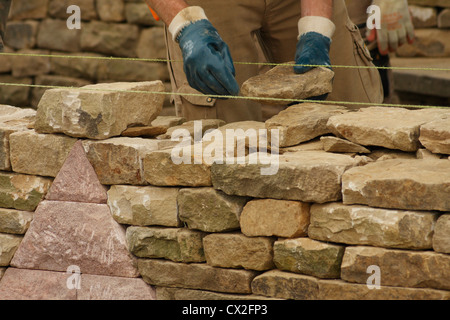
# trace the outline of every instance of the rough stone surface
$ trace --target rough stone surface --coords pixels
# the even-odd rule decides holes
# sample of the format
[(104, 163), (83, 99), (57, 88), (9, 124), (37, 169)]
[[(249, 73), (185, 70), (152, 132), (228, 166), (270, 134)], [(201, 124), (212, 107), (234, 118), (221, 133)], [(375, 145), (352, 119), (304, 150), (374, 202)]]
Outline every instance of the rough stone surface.
[(450, 154), (450, 116), (449, 118), (428, 123), (420, 127), (420, 135), (419, 139), (423, 146), (424, 146), (433, 153), (437, 153)]
[(107, 200), (106, 189), (103, 185), (101, 185), (93, 168), (86, 156), (81, 139), (73, 145), (73, 147), (53, 182), (45, 198), (48, 200), (53, 200), (92, 203), (106, 203)]
[[(125, 83), (110, 83), (90, 85), (75, 89), (52, 89), (45, 92), (39, 104), (35, 126), (36, 131), (43, 133), (63, 133), (69, 136), (96, 139), (104, 139), (119, 135), (130, 126), (143, 125), (149, 125), (157, 116), (161, 112), (164, 98), (163, 94), (149, 93), (144, 92), (164, 92), (165, 88), (161, 81)], [(145, 93), (137, 92), (120, 92), (125, 91), (142, 91)]]
[(129, 251), (138, 257), (143, 258), (162, 258), (171, 260), (177, 262), (183, 262), (187, 263), (194, 262), (205, 262), (202, 239), (206, 234), (198, 231), (180, 228), (140, 227), (128, 227), (126, 233)]
[(240, 216), (240, 226), (242, 233), (248, 236), (275, 236), (289, 238), (293, 238), (307, 235), (307, 231), (309, 224), (309, 214), (310, 204), (294, 201), (267, 199), (256, 199), (248, 202), (244, 207)]
[(202, 188), (190, 189), (186, 188), (180, 190), (178, 197), (179, 219), (191, 229), (196, 229), (208, 232), (224, 232), (234, 230), (239, 228), (239, 218), (243, 208), (248, 199), (244, 197), (229, 196), (212, 188)]
[(422, 7), (414, 5), (410, 5), (409, 7), (414, 27), (418, 29), (423, 28), (432, 28), (437, 26), (437, 9), (432, 7)]
[(377, 248), (375, 247), (356, 247), (346, 247), (341, 267), (341, 278), (346, 281), (366, 284), (368, 277), (367, 271), (368, 267), (374, 265), (379, 267), (381, 271), (381, 285), (403, 287), (423, 287), (450, 290), (450, 256), (445, 254), (428, 251), (422, 251), (424, 252)]
[(187, 121), (175, 126), (171, 126), (164, 135), (162, 135), (158, 138), (163, 139), (170, 139), (175, 136), (176, 133), (185, 131), (189, 135), (196, 141), (200, 141), (203, 137), (206, 131), (218, 128), (226, 124), (223, 120), (217, 119), (203, 119), (201, 120)]
[(325, 241), (357, 245), (368, 245), (372, 246), (398, 248), (421, 250), (431, 249), (432, 245), (433, 233), (438, 215), (433, 212), (392, 210), (372, 208), (358, 205), (344, 205), (341, 203), (331, 203), (322, 205), (314, 204), (311, 208), (311, 223), (308, 229), (308, 236), (313, 239)]
[(375, 207), (411, 210), (429, 210), (450, 211), (450, 199), (448, 196), (448, 190), (450, 187), (450, 162), (446, 160), (403, 160), (397, 159), (371, 163), (365, 166), (351, 169), (344, 173), (342, 180), (342, 186), (343, 200), (344, 204), (364, 204)]
[(205, 254), (207, 263), (213, 267), (234, 268), (241, 268), (260, 271), (274, 268), (273, 259), (273, 239), (264, 237), (248, 237), (240, 233), (232, 233), (222, 234), (219, 233), (207, 235), (203, 240)]
[(13, 171), (27, 174), (54, 177), (57, 175), (77, 139), (61, 135), (49, 134), (39, 134), (32, 130), (17, 132), (10, 135), (10, 158)]
[(440, 217), (437, 222), (436, 225), (433, 238), (433, 248), (435, 251), (450, 254), (450, 214), (445, 214)]
[(39, 204), (29, 229), (11, 262), (11, 266), (28, 269), (36, 269), (65, 272), (68, 266), (73, 265), (79, 266), (82, 273), (128, 277), (138, 277), (136, 263), (126, 247), (125, 230), (112, 219), (108, 206), (104, 204), (51, 201), (45, 200)]
[(425, 29), (419, 29), (415, 30), (415, 41), (411, 44), (406, 44), (398, 48), (395, 54), (399, 57), (450, 57), (450, 30), (444, 29), (430, 28)]
[(158, 116), (156, 119), (151, 122), (151, 125), (157, 127), (166, 127), (167, 129), (176, 126), (183, 124), (186, 120), (185, 118), (176, 116)]
[(18, 235), (6, 234), (0, 233), (0, 266), (9, 266), (10, 263), (17, 249), (23, 238), (23, 237)]
[(439, 28), (450, 28), (450, 9), (445, 9), (441, 11), (438, 16), (438, 20), (437, 23)]
[(314, 276), (320, 278), (339, 278), (340, 274), (340, 267), (345, 247), (340, 245), (326, 243), (306, 238), (298, 238), (296, 239), (279, 240), (274, 243), (274, 263), (278, 269), (298, 273)]
[[(292, 99), (301, 100), (330, 93), (332, 90), (332, 82), (335, 74), (332, 70), (323, 67), (315, 68), (304, 74), (298, 74), (294, 73), (293, 66), (280, 65), (275, 67), (266, 73), (261, 75), (256, 76), (245, 81), (241, 88), (241, 94), (246, 97), (257, 98)], [(293, 101), (288, 102), (273, 100), (264, 100), (263, 103), (279, 105), (284, 104), (286, 105)], [(257, 102), (262, 100), (255, 99)], [(296, 64), (292, 62), (291, 64)]]
[(178, 188), (164, 188), (149, 186), (140, 187), (138, 186), (114, 185), (108, 191), (108, 202), (113, 218), (119, 223), (129, 225), (141, 226), (156, 225), (170, 227), (180, 227), (181, 223), (178, 217), (177, 200)]
[(5, 208), (11, 208), (28, 211), (34, 211), (39, 203), (44, 197), (48, 191), (52, 182), (53, 181), (49, 178), (13, 173), (0, 173), (0, 207)]
[(320, 138), (320, 140), (323, 144), (323, 149), (328, 152), (345, 153), (370, 153), (371, 151), (364, 147), (346, 140), (339, 138), (331, 136), (325, 136)]
[(287, 147), (297, 145), (303, 142), (311, 140), (317, 137), (331, 132), (327, 125), (327, 123), (330, 117), (344, 114), (348, 111), (345, 107), (312, 103), (306, 103), (290, 106), (265, 122), (267, 130), (279, 129), (279, 147)]
[[(344, 171), (355, 165), (355, 160), (349, 156), (324, 152), (307, 151), (303, 152), (287, 153), (280, 156), (276, 174), (270, 175), (261, 175), (261, 169), (268, 166), (261, 164), (213, 164), (211, 168), (212, 178), (214, 187), (230, 195), (235, 195), (286, 200), (296, 200), (308, 202), (324, 203), (341, 199), (341, 177)], [(248, 187), (251, 180), (251, 188)]]
[(23, 211), (11, 209), (6, 209), (0, 208), (0, 233), (16, 234), (20, 235), (25, 233), (28, 229), (29, 225), (33, 218), (33, 213), (28, 211)]
[(209, 291), (201, 290), (196, 290), (179, 288), (161, 287), (156, 287), (156, 294), (157, 300), (276, 300), (272, 298), (251, 294), (246, 295), (238, 294), (228, 294)]
[(351, 112), (331, 117), (328, 122), (329, 129), (334, 133), (352, 142), (365, 146), (378, 146), (410, 152), (417, 151), (420, 145), (419, 141), (420, 127), (425, 123), (441, 119), (450, 113), (447, 109), (436, 109), (412, 110), (397, 108), (372, 107), (360, 109), (358, 112)]
[(251, 293), (251, 283), (253, 279), (258, 273), (255, 271), (218, 268), (212, 267), (205, 264), (191, 263), (193, 264), (186, 264), (153, 259), (138, 259), (138, 265), (139, 271), (145, 282), (158, 286), (179, 287), (191, 289), (197, 289), (229, 293)]
[(129, 128), (122, 132), (121, 136), (132, 137), (149, 137), (149, 138), (158, 136), (163, 134), (167, 132), (167, 128), (163, 127), (145, 126), (143, 127), (133, 127)]

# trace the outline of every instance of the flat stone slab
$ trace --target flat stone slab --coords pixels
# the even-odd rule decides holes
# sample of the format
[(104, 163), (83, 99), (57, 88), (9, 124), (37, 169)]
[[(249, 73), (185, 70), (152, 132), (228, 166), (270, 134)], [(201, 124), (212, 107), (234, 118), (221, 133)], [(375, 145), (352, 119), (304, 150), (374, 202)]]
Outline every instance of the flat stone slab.
[(370, 150), (362, 146), (341, 138), (330, 136), (324, 136), (319, 139), (323, 144), (323, 149), (328, 152), (345, 153), (370, 153)]
[(33, 218), (33, 212), (10, 209), (0, 208), (0, 233), (5, 233), (23, 235), (27, 231), (30, 224)]
[[(241, 88), (241, 95), (253, 98), (261, 98), (290, 99), (301, 100), (330, 93), (332, 90), (332, 84), (334, 76), (334, 72), (328, 68), (320, 67), (313, 69), (304, 74), (296, 74), (293, 69), (293, 65), (283, 65), (275, 67), (266, 73), (261, 75), (256, 76), (245, 81)], [(254, 99), (265, 104), (284, 105), (290, 104), (292, 101), (285, 102), (285, 101)], [(295, 64), (294, 61), (288, 64)]]
[(46, 200), (41, 202), (36, 210), (34, 218), (28, 230), (11, 263), (13, 267), (28, 269), (36, 269), (54, 271), (66, 271), (68, 266), (75, 265), (79, 267), (82, 273), (128, 277), (137, 277), (138, 273), (135, 260), (128, 251), (125, 238), (125, 229), (112, 219), (108, 206), (104, 204), (52, 201)]
[(419, 139), (423, 146), (427, 149), (434, 153), (443, 154), (450, 154), (450, 116), (446, 119), (439, 120), (422, 125), (420, 129), (420, 135)]
[(445, 214), (440, 216), (436, 223), (436, 226), (433, 238), (433, 248), (435, 251), (450, 254), (450, 214)]

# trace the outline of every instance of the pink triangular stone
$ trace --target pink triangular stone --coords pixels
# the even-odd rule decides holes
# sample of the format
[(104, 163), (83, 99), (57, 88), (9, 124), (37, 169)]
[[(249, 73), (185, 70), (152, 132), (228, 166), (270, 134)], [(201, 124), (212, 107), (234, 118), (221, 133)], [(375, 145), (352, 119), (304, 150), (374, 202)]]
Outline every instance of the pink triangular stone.
[(56, 177), (53, 182), (49, 191), (46, 196), (47, 200), (67, 201), (89, 203), (107, 203), (107, 196), (106, 189), (100, 182), (93, 167), (89, 161), (82, 145), (82, 141), (78, 140), (73, 147)]

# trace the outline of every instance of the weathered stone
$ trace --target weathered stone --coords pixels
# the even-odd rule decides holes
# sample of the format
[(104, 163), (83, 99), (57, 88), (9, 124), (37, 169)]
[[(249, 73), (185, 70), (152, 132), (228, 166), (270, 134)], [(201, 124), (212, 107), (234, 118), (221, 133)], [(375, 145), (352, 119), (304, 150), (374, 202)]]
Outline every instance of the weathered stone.
[(437, 20), (438, 27), (443, 29), (446, 28), (450, 28), (450, 9), (445, 9), (441, 11), (438, 16), (438, 22)]
[[(109, 82), (113, 81), (120, 82), (135, 82), (154, 81), (158, 80), (163, 81), (168, 81), (170, 78), (167, 70), (167, 66), (161, 63), (157, 63), (137, 60), (118, 60), (114, 59), (109, 61), (100, 61), (102, 62), (98, 67), (97, 79), (101, 82)], [(164, 94), (163, 99), (170, 99), (168, 94)]]
[(37, 0), (33, 1), (21, 0), (15, 0), (11, 5), (10, 13), (9, 15), (9, 19), (13, 20), (36, 19), (41, 19), (46, 17), (48, 0)]
[(129, 251), (139, 258), (162, 258), (171, 260), (177, 262), (183, 262), (187, 263), (196, 262), (205, 262), (202, 239), (206, 235), (202, 232), (186, 229), (179, 228), (143, 227), (134, 227), (132, 226), (127, 228), (126, 234)]
[(289, 147), (283, 147), (279, 149), (280, 154), (283, 154), (287, 152), (311, 151), (322, 151), (323, 149), (323, 144), (321, 140), (320, 142), (320, 138), (317, 138), (312, 140), (295, 146)]
[(79, 267), (82, 273), (128, 277), (137, 277), (138, 273), (134, 259), (127, 249), (124, 229), (112, 219), (108, 206), (104, 204), (52, 201), (45, 200), (41, 202), (36, 210), (34, 218), (23, 240), (11, 262), (11, 266), (28, 269), (36, 269), (65, 272), (68, 266), (75, 265)]
[[(303, 152), (287, 153), (279, 156), (277, 163), (271, 163), (278, 167), (277, 173), (270, 175), (261, 175), (261, 169), (268, 166), (264, 164), (212, 164), (211, 171), (214, 188), (221, 190), (227, 194), (263, 198), (267, 198), (321, 203), (339, 200), (341, 196), (341, 177), (344, 171), (355, 165), (354, 159), (349, 156), (338, 154), (327, 153), (323, 151), (307, 151)], [(249, 181), (251, 181), (251, 188), (249, 188)]]
[(128, 23), (141, 25), (150, 26), (158, 25), (162, 23), (162, 21), (156, 22), (146, 4), (138, 2), (139, 3), (130, 2), (125, 4), (125, 13), (126, 19)]
[(12, 173), (0, 173), (0, 207), (7, 208), (11, 208), (28, 211), (34, 211), (39, 203), (44, 197), (50, 187), (52, 180), (48, 178)]
[(45, 92), (39, 104), (35, 126), (36, 131), (43, 133), (63, 133), (70, 136), (97, 139), (104, 139), (121, 134), (128, 126), (148, 125), (153, 121), (161, 110), (164, 98), (161, 94), (154, 93), (164, 91), (164, 87), (161, 81), (126, 83), (110, 83), (90, 85), (75, 89), (52, 89)]
[(434, 231), (433, 242), (433, 249), (438, 252), (446, 253), (450, 253), (450, 214), (445, 214), (440, 217), (437, 221), (436, 226)]
[(107, 185), (124, 184), (141, 185), (145, 184), (142, 163), (146, 154), (157, 150), (173, 143), (169, 141), (162, 141), (139, 138), (123, 137), (118, 137), (99, 141), (93, 141), (85, 140), (83, 143), (87, 156), (95, 171), (101, 183)]
[(70, 14), (67, 13), (67, 10), (70, 5), (76, 5), (80, 8), (82, 12), (81, 17), (82, 20), (90, 20), (98, 18), (97, 13), (95, 6), (95, 0), (49, 0), (48, 11), (49, 15), (54, 18), (58, 18), (67, 20)]
[(186, 119), (182, 117), (172, 116), (158, 116), (156, 119), (151, 122), (151, 125), (155, 127), (164, 127), (168, 128), (180, 125), (187, 121), (186, 120)]
[(141, 32), (136, 50), (138, 58), (145, 59), (166, 59), (166, 51), (165, 32), (164, 28), (152, 27), (153, 28), (143, 29)]
[(376, 207), (411, 210), (429, 210), (450, 211), (450, 199), (447, 191), (450, 185), (450, 162), (446, 160), (406, 160), (396, 159), (370, 163), (362, 167), (353, 168), (344, 173), (342, 177), (342, 186), (343, 200), (344, 204), (363, 204)]
[[(47, 56), (43, 56), (49, 54), (49, 51), (43, 50), (38, 50), (24, 49), (17, 52), (19, 54), (23, 54), (23, 56), (19, 55), (12, 57), (12, 75), (18, 78), (23, 77), (36, 76), (50, 73), (50, 58)], [(33, 55), (43, 55), (41, 56), (31, 56)]]
[(346, 281), (366, 284), (369, 277), (367, 271), (369, 267), (374, 265), (379, 267), (381, 271), (381, 285), (403, 287), (431, 288), (449, 290), (450, 288), (450, 256), (445, 254), (437, 253), (430, 251), (414, 251), (387, 249), (372, 247), (357, 247), (352, 246), (346, 248), (341, 267), (341, 278)]
[(343, 139), (331, 136), (325, 136), (320, 138), (320, 140), (323, 144), (323, 149), (328, 152), (347, 153), (370, 153), (371, 151), (366, 148), (362, 146)]
[(214, 267), (235, 268), (241, 268), (260, 271), (274, 268), (273, 257), (273, 247), (274, 239), (263, 237), (248, 237), (240, 233), (218, 233), (207, 235), (203, 240), (204, 250), (207, 264)]
[[(8, 55), (0, 55), (0, 73), (10, 73), (12, 70), (12, 56)], [(6, 46), (4, 46), (4, 48), (3, 52), (6, 53), (10, 54), (15, 52), (13, 49)]]
[(0, 300), (76, 300), (77, 296), (77, 290), (72, 290), (68, 288), (67, 283), (70, 276), (64, 272), (59, 272), (36, 270), (32, 270), (12, 268), (8, 268), (0, 284)]
[(396, 159), (417, 159), (416, 155), (413, 153), (409, 152), (405, 152), (397, 150), (386, 149), (382, 148), (375, 148), (377, 149), (373, 149), (371, 153), (367, 155), (369, 158), (375, 161), (382, 161)]
[(338, 203), (331, 203), (322, 205), (314, 204), (311, 208), (311, 223), (308, 230), (308, 236), (313, 239), (325, 241), (357, 245), (368, 245), (372, 246), (422, 250), (427, 249), (431, 249), (432, 245), (433, 232), (437, 218), (437, 214), (433, 212), (401, 211), (395, 210), (379, 209), (356, 205), (349, 206)]
[(255, 271), (218, 268), (209, 266), (205, 264), (194, 263), (190, 264), (179, 263), (155, 259), (138, 259), (138, 265), (139, 271), (145, 282), (154, 285), (159, 286), (178, 287), (190, 289), (197, 289), (206, 290), (229, 293), (251, 293), (251, 283), (253, 279), (258, 273)]
[(425, 159), (423, 160), (431, 159), (438, 160), (436, 159), (441, 159), (441, 155), (439, 154), (435, 154), (430, 151), (426, 149), (419, 149), (416, 153), (416, 158), (419, 159)]
[(0, 233), (0, 266), (4, 267), (5, 266), (9, 266), (11, 261), (23, 238), (23, 237), (18, 235), (6, 234)]
[(80, 287), (77, 291), (77, 300), (156, 300), (156, 294), (155, 289), (148, 285), (141, 279), (105, 276), (85, 274), (81, 275)]
[(450, 116), (446, 119), (440, 120), (428, 123), (421, 126), (420, 131), (420, 135), (419, 139), (423, 146), (424, 146), (433, 153), (437, 153), (450, 154)]
[(0, 208), (0, 232), (3, 233), (23, 235), (27, 231), (30, 224), (33, 218), (33, 213), (28, 211), (24, 211), (9, 209)]
[(191, 229), (196, 229), (208, 232), (222, 232), (239, 229), (239, 217), (245, 204), (248, 199), (244, 197), (229, 196), (212, 188), (197, 188), (193, 189), (188, 188), (180, 190), (178, 197), (179, 218), (183, 222)]
[(4, 104), (19, 107), (30, 107), (29, 101), (30, 89), (30, 85), (32, 85), (32, 78), (28, 77), (16, 78), (10, 75), (0, 75), (0, 82), (3, 83), (14, 84), (18, 85), (4, 85), (0, 86), (0, 98), (1, 96), (0, 104)]
[(410, 5), (409, 7), (413, 24), (415, 29), (428, 28), (433, 28), (437, 26), (437, 9), (432, 7), (423, 7), (414, 5)]
[(102, 21), (113, 22), (122, 22), (125, 18), (125, 11), (124, 13), (125, 7), (123, 0), (96, 0), (96, 6), (99, 16)]
[(450, 3), (448, 1), (444, 0), (409, 0), (407, 1), (411, 4), (425, 6), (436, 7), (434, 6), (443, 7), (450, 7)]
[(82, 141), (78, 140), (73, 147), (66, 159), (62, 167), (59, 171), (51, 186), (49, 191), (46, 196), (46, 200), (70, 201), (74, 202), (95, 203), (106, 203), (107, 198), (105, 186), (101, 185), (92, 166), (88, 160), (82, 145)]
[(6, 45), (12, 48), (17, 50), (24, 49), (29, 49), (34, 47), (36, 43), (36, 38), (39, 22), (30, 20), (28, 21), (12, 21), (8, 22), (6, 30), (5, 35), (4, 41)]
[(419, 29), (415, 30), (415, 41), (411, 44), (405, 44), (397, 49), (396, 54), (399, 57), (450, 57), (450, 30), (433, 28), (426, 29)]
[(7, 268), (0, 268), (0, 281), (4, 275), (4, 273), (5, 273)]
[(77, 52), (81, 51), (80, 44), (81, 30), (73, 29), (68, 29), (66, 20), (58, 19), (45, 19), (40, 23), (37, 36), (37, 46), (42, 49), (55, 50), (59, 51), (72, 52)]
[(345, 107), (311, 103), (310, 103), (305, 103), (289, 107), (265, 122), (267, 130), (279, 130), (279, 147), (285, 147), (297, 145), (303, 142), (311, 140), (317, 137), (331, 132), (327, 125), (327, 123), (330, 117), (343, 114), (348, 111)]
[(55, 177), (62, 167), (67, 157), (77, 140), (73, 138), (61, 135), (49, 134), (41, 134), (37, 133), (33, 130), (28, 130), (10, 134), (10, 158), (12, 170), (19, 173), (23, 173), (33, 175)]
[[(265, 104), (286, 105), (293, 101), (289, 101), (271, 100), (274, 99), (288, 99), (301, 100), (330, 93), (332, 90), (332, 84), (334, 76), (334, 72), (330, 69), (322, 67), (312, 69), (304, 74), (296, 74), (293, 69), (293, 65), (280, 65), (261, 75), (256, 76), (245, 81), (241, 88), (241, 95), (253, 98), (270, 98), (262, 100)], [(260, 103), (262, 99), (254, 99)]]
[(289, 238), (293, 238), (307, 235), (307, 231), (309, 224), (309, 213), (310, 205), (302, 202), (268, 199), (256, 199), (248, 202), (244, 207), (240, 216), (240, 225), (242, 233), (248, 236), (275, 236)]
[(113, 185), (108, 192), (108, 203), (113, 217), (118, 223), (130, 225), (140, 226), (157, 225), (171, 227), (180, 227), (181, 223), (178, 217), (177, 200), (178, 188), (162, 188), (150, 186), (141, 187), (137, 186)]
[(133, 127), (129, 128), (122, 132), (121, 136), (132, 137), (155, 137), (159, 135), (161, 135), (167, 132), (167, 128), (165, 127), (146, 126), (144, 127)]
[(340, 267), (344, 253), (345, 247), (340, 245), (326, 243), (306, 238), (299, 238), (295, 239), (279, 240), (274, 243), (274, 262), (277, 268), (282, 270), (309, 275), (321, 278), (339, 278), (340, 274)]
[[(99, 54), (82, 52), (84, 53), (71, 53), (70, 55), (75, 58), (70, 59), (66, 59), (55, 57), (50, 57), (51, 69), (51, 73), (54, 74), (69, 77), (81, 78), (89, 80), (97, 80), (99, 76), (99, 67), (106, 63), (100, 59), (104, 56)], [(63, 52), (52, 52), (52, 54), (57, 55), (67, 55)]]
[(367, 146), (379, 146), (391, 149), (396, 149), (409, 152), (417, 151), (420, 145), (419, 140), (420, 126), (428, 122), (440, 119), (450, 113), (447, 109), (438, 109), (412, 110), (397, 108), (371, 107), (361, 109), (357, 112), (351, 112), (341, 115), (331, 117), (328, 122), (328, 126), (333, 132), (352, 142)]
[(200, 141), (207, 130), (216, 129), (226, 124), (224, 121), (219, 119), (205, 119), (201, 120), (191, 121), (184, 122), (179, 125), (170, 127), (165, 134), (158, 137), (161, 139), (170, 139), (175, 138), (174, 134), (175, 132), (178, 137), (179, 133), (185, 132), (186, 135), (190, 135), (196, 142)]
[(11, 170), (9, 140), (10, 134), (16, 132), (21, 131), (28, 130), (27, 127), (34, 122), (36, 111), (32, 109), (26, 108), (28, 109), (14, 107), (5, 105), (0, 105), (0, 170)]
[(274, 300), (267, 297), (256, 295), (250, 294), (246, 295), (238, 294), (230, 294), (201, 290), (196, 290), (180, 288), (160, 287), (156, 287), (156, 294), (157, 300), (269, 300)]

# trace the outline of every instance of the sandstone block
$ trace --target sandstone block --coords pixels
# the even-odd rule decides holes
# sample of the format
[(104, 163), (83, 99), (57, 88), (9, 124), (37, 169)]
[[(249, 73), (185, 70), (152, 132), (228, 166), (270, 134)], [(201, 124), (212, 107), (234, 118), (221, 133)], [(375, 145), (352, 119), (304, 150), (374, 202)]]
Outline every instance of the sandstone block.
[(67, 8), (71, 5), (76, 5), (80, 8), (82, 12), (81, 19), (86, 20), (98, 19), (97, 11), (95, 7), (95, 0), (49, 0), (48, 9), (48, 14), (54, 18), (67, 19), (69, 15), (67, 12)]
[(122, 22), (125, 18), (125, 5), (123, 0), (96, 0), (96, 6), (99, 16), (102, 21), (111, 22)]
[(5, 267), (9, 266), (11, 261), (23, 238), (23, 237), (18, 235), (6, 234), (0, 233), (0, 266)]
[(180, 228), (140, 227), (128, 227), (126, 233), (129, 251), (139, 258), (161, 258), (179, 262), (191, 263), (192, 262), (204, 262), (205, 260), (203, 249), (202, 239), (207, 234), (197, 231)]
[(63, 133), (70, 136), (97, 139), (104, 139), (121, 134), (127, 128), (134, 125), (149, 125), (156, 117), (162, 109), (164, 97), (156, 92), (164, 92), (164, 87), (161, 81), (154, 82), (98, 84), (85, 86), (78, 89), (57, 89), (47, 90), (39, 103), (35, 126), (36, 131), (43, 133)]
[(274, 243), (274, 263), (278, 269), (298, 273), (314, 276), (320, 278), (340, 278), (340, 267), (344, 253), (345, 247), (340, 245), (326, 243), (306, 238), (298, 238), (296, 239), (279, 240)]
[(7, 208), (11, 208), (28, 211), (34, 211), (39, 203), (44, 197), (48, 191), (52, 182), (52, 180), (48, 178), (12, 173), (0, 173), (0, 207)]
[(364, 147), (346, 140), (335, 137), (329, 136), (325, 136), (320, 138), (320, 140), (323, 144), (323, 149), (328, 152), (347, 153), (370, 153), (370, 150)]
[[(241, 88), (241, 94), (246, 97), (259, 98), (288, 99), (301, 100), (330, 93), (332, 90), (332, 82), (335, 74), (332, 70), (323, 67), (315, 68), (304, 74), (295, 74), (292, 65), (281, 65), (275, 67), (264, 74), (256, 76), (245, 81)], [(267, 104), (273, 104), (278, 105), (282, 104), (287, 105), (289, 102), (266, 99), (262, 101)], [(261, 100), (255, 99), (257, 101), (261, 102)]]
[(396, 55), (400, 57), (450, 57), (450, 30), (444, 29), (430, 28), (425, 29), (419, 29), (415, 30), (415, 40), (413, 44), (406, 44), (398, 48)]
[(347, 247), (344, 256), (341, 267), (341, 278), (346, 281), (365, 284), (370, 276), (367, 272), (368, 267), (374, 265), (379, 267), (381, 271), (381, 286), (388, 286), (422, 288), (431, 288), (449, 290), (450, 286), (450, 256), (445, 254), (437, 253), (429, 251), (412, 251), (387, 249), (372, 247)]
[(177, 200), (178, 188), (162, 188), (150, 186), (140, 187), (138, 186), (112, 185), (108, 192), (108, 203), (113, 217), (118, 223), (139, 226), (143, 226), (156, 225), (170, 227), (180, 227), (181, 223), (178, 217)]
[(209, 266), (205, 264), (194, 263), (190, 264), (179, 263), (154, 259), (138, 259), (138, 265), (139, 271), (145, 282), (152, 285), (205, 290), (229, 293), (251, 293), (251, 282), (258, 272), (249, 270), (242, 270), (218, 268)]
[(17, 52), (19, 54), (24, 54), (25, 56), (13, 56), (12, 59), (12, 75), (17, 78), (24, 77), (44, 75), (49, 73), (51, 68), (50, 63), (50, 58), (43, 56), (27, 56), (25, 55), (48, 55), (50, 51), (42, 50), (36, 50), (24, 49)]
[[(99, 76), (99, 67), (106, 63), (99, 59), (103, 57), (103, 56), (99, 54), (91, 53), (75, 53), (70, 54), (71, 56), (80, 58), (65, 59), (56, 57), (50, 57), (51, 69), (51, 73), (62, 76), (80, 78), (90, 80), (97, 80)], [(64, 55), (64, 52), (53, 52), (54, 55)]]
[(46, 17), (48, 0), (40, 0), (32, 1), (22, 0), (18, 0), (13, 2), (10, 9), (9, 19), (13, 20), (36, 19), (42, 19)]
[[(167, 66), (162, 63), (158, 63), (134, 60), (133, 61), (121, 60), (112, 60), (108, 61), (101, 61), (102, 63), (98, 65), (97, 76), (99, 82), (110, 82), (111, 80), (121, 82), (133, 82), (156, 81), (158, 80), (163, 81), (168, 81), (169, 77), (168, 73)], [(162, 95), (167, 99), (169, 95)]]
[(68, 52), (77, 52), (81, 51), (80, 43), (81, 31), (76, 29), (72, 30), (67, 28), (67, 24), (66, 20), (58, 19), (44, 19), (40, 24), (37, 36), (37, 47), (44, 49)]
[(9, 209), (0, 208), (0, 232), (3, 233), (23, 235), (27, 231), (30, 224), (33, 218), (33, 214), (32, 212)]
[(450, 215), (446, 214), (440, 217), (437, 221), (434, 233), (433, 240), (433, 249), (438, 252), (446, 253), (450, 253)]
[(437, 23), (439, 28), (450, 28), (450, 9), (445, 9), (441, 11), (438, 16), (438, 20)]
[(61, 135), (49, 134), (41, 134), (37, 133), (33, 130), (28, 130), (10, 134), (10, 158), (12, 170), (19, 173), (34, 175), (54, 177), (58, 174), (77, 139)]
[(224, 232), (234, 230), (239, 228), (239, 217), (245, 204), (248, 199), (244, 197), (229, 196), (212, 188), (199, 188), (191, 189), (188, 188), (180, 190), (178, 197), (179, 219), (191, 229), (196, 229), (208, 232)]
[(263, 237), (248, 237), (240, 233), (229, 233), (225, 234), (217, 233), (208, 235), (203, 240), (205, 255), (208, 265), (215, 267), (232, 268), (241, 268), (260, 271), (274, 268), (273, 259), (273, 247), (274, 239)]
[(147, 26), (161, 25), (162, 21), (156, 22), (151, 13), (145, 3), (136, 2), (126, 2), (125, 5), (125, 14), (127, 22), (131, 24), (135, 24)]
[(272, 299), (267, 297), (256, 295), (250, 294), (246, 295), (238, 294), (231, 294), (214, 292), (210, 291), (200, 290), (196, 290), (179, 288), (161, 287), (157, 287), (156, 292), (157, 300), (265, 300)]
[(166, 46), (165, 41), (164, 28), (152, 27), (153, 28), (143, 29), (140, 35), (139, 41), (137, 47), (137, 57), (144, 59), (166, 59)]
[(427, 28), (433, 28), (437, 26), (437, 9), (432, 7), (423, 7), (414, 5), (410, 5), (409, 7), (411, 14), (413, 22), (413, 24), (416, 29)]
[(289, 107), (265, 122), (267, 130), (279, 130), (279, 147), (285, 147), (297, 145), (303, 142), (311, 140), (317, 137), (331, 132), (327, 125), (327, 123), (330, 117), (338, 115), (344, 114), (348, 111), (345, 107), (311, 103), (305, 103), (292, 106)]
[(450, 201), (447, 190), (450, 183), (450, 163), (446, 160), (405, 160), (398, 159), (394, 160), (378, 161), (369, 164), (363, 167), (353, 168), (344, 173), (342, 177), (342, 186), (343, 200), (344, 204), (363, 204), (376, 207), (411, 210), (428, 210), (449, 211), (450, 207)]
[(30, 20), (28, 21), (12, 21), (7, 24), (4, 41), (6, 45), (12, 48), (17, 50), (24, 49), (29, 49), (34, 47), (36, 43), (36, 38), (39, 22)]
[(19, 84), (19, 86), (5, 86), (7, 85), (0, 86), (0, 104), (5, 104), (18, 107), (30, 107), (29, 99), (31, 88), (27, 85), (32, 85), (32, 78), (26, 77), (16, 78), (10, 75), (0, 75), (0, 82), (5, 83), (15, 84)]
[(240, 226), (242, 233), (248, 236), (275, 236), (287, 238), (293, 238), (307, 235), (307, 231), (309, 224), (309, 213), (310, 205), (302, 202), (268, 199), (256, 199), (248, 202), (244, 207), (240, 216)]
[(420, 131), (420, 135), (419, 139), (423, 146), (424, 146), (433, 153), (437, 153), (450, 154), (450, 116), (449, 118), (428, 123), (421, 126)]
[(166, 127), (167, 129), (171, 127), (177, 126), (182, 124), (187, 121), (186, 120), (185, 118), (176, 116), (158, 116), (156, 119), (151, 122), (151, 125), (157, 127)]
[(313, 239), (325, 241), (357, 245), (367, 245), (381, 247), (411, 249), (420, 250), (431, 249), (432, 243), (433, 233), (438, 215), (433, 212), (392, 210), (372, 208), (364, 206), (354, 205), (344, 205), (340, 203), (332, 203), (322, 205), (314, 204), (311, 208), (311, 223), (308, 230), (308, 236)]

